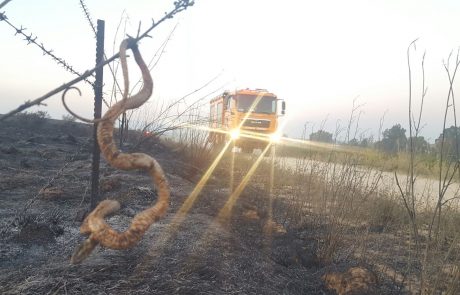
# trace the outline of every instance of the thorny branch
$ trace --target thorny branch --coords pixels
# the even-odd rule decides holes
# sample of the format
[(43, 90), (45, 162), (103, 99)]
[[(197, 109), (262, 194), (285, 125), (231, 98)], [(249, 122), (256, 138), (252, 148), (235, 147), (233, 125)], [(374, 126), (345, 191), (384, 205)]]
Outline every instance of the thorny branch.
[[(186, 103), (186, 98), (194, 94), (203, 89), (209, 85), (217, 79), (221, 75), (218, 74), (199, 88), (181, 97), (165, 107), (162, 106), (159, 111), (155, 116), (155, 120), (145, 124), (141, 131), (143, 133), (148, 130), (156, 134), (154, 136), (159, 136), (164, 133), (170, 131), (186, 127), (187, 124), (178, 123), (179, 120), (187, 113), (194, 109), (196, 110), (200, 109), (203, 105), (201, 104), (203, 100), (211, 96), (220, 91), (224, 88), (224, 85), (219, 87), (213, 91), (197, 99), (183, 110), (178, 112), (174, 115), (170, 115), (170, 112), (181, 103)], [(137, 141), (136, 148), (142, 141), (141, 136)]]
[[(24, 33), (27, 29), (21, 25), (20, 27), (13, 24), (9, 21), (5, 13), (0, 13), (0, 21), (4, 21), (6, 23), (16, 31), (14, 36), (19, 35), (24, 36), (24, 41), (26, 41), (27, 45), (32, 44), (36, 45), (38, 47), (43, 51), (43, 55), (47, 55), (51, 57), (58, 64), (68, 71), (79, 76), (83, 75), (77, 71), (67, 62), (63, 59), (55, 55), (51, 49), (46, 49), (43, 43), (39, 43), (37, 40), (37, 36), (34, 36), (32, 33), (28, 34)], [(86, 78), (85, 76), (84, 80), (88, 83), (93, 86), (94, 83)]]
[[(54, 89), (42, 96), (31, 101), (27, 101), (15, 109), (0, 117), (0, 122), (18, 113), (35, 105), (40, 105), (43, 101), (56, 94), (85, 79), (90, 76), (98, 69), (112, 62), (120, 57), (119, 52), (111, 57), (102, 62), (94, 68), (86, 71), (79, 77), (72, 80), (66, 83), (61, 86)], [(174, 17), (178, 13), (183, 11), (194, 4), (194, 0), (180, 0), (174, 2), (174, 9), (166, 13), (160, 20), (156, 22), (152, 20), (152, 24), (143, 34), (139, 35), (135, 38), (132, 38), (130, 44), (128, 44), (128, 48), (131, 48), (135, 45), (141, 40), (146, 37), (152, 37), (148, 35), (153, 29), (166, 20)], [(5, 14), (0, 14), (0, 21), (3, 20), (2, 17)]]

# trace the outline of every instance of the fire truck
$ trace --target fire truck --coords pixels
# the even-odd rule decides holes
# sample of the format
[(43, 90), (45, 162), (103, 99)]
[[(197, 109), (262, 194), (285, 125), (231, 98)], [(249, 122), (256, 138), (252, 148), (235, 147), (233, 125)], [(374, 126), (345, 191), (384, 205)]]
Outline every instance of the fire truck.
[(210, 101), (210, 124), (211, 130), (207, 139), (214, 145), (220, 145), (231, 139), (234, 140), (236, 146), (241, 148), (245, 152), (251, 152), (255, 149), (262, 149), (271, 141), (279, 140), (278, 128), (280, 116), (285, 114), (285, 104), (284, 100), (278, 99), (276, 95), (264, 89), (243, 89), (232, 92), (227, 91), (216, 97)]

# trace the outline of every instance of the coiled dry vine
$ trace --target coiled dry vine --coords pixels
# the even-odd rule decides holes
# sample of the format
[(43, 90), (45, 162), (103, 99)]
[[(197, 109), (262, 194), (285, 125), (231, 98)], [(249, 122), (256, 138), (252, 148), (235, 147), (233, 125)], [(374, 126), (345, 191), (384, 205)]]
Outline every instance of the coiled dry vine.
[[(77, 247), (71, 258), (71, 264), (77, 264), (86, 259), (98, 244), (111, 249), (127, 249), (137, 244), (151, 224), (164, 215), (168, 207), (170, 193), (167, 181), (160, 165), (153, 157), (143, 153), (123, 153), (117, 148), (113, 138), (114, 121), (126, 110), (138, 108), (148, 100), (153, 90), (153, 82), (149, 71), (138, 49), (135, 38), (128, 38), (121, 43), (120, 50), (120, 57), (123, 73), (125, 89), (122, 100), (112, 106), (98, 122), (97, 137), (99, 146), (104, 157), (111, 166), (124, 170), (142, 169), (148, 171), (158, 191), (158, 199), (154, 205), (137, 214), (133, 219), (128, 229), (124, 232), (118, 232), (105, 222), (104, 217), (120, 209), (119, 201), (112, 200), (104, 200), (86, 217), (80, 228), (81, 233), (89, 236), (82, 244)], [(138, 93), (128, 98), (129, 83), (126, 58), (126, 48), (131, 48), (136, 62), (141, 70), (144, 84)], [(65, 91), (62, 98), (64, 102)]]

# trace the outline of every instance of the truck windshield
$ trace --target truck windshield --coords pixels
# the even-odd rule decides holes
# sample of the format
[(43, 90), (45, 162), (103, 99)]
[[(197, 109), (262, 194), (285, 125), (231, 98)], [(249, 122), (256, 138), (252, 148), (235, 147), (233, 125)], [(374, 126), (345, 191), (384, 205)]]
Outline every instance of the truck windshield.
[[(271, 114), (276, 112), (276, 98), (272, 96), (263, 96), (255, 107), (253, 113), (260, 113)], [(237, 108), (239, 112), (248, 112), (250, 108), (254, 102), (258, 95), (237, 95)]]

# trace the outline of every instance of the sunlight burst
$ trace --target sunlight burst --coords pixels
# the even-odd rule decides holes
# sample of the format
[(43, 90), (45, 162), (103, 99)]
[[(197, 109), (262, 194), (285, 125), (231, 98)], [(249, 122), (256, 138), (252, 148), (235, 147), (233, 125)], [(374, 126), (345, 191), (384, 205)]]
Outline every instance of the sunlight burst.
[(272, 145), (270, 143), (262, 152), (257, 159), (235, 190), (230, 196), (223, 208), (220, 211), (216, 219), (222, 220), (226, 220), (229, 216), (235, 203), (238, 199), (244, 189), (254, 173), (263, 159), (265, 155)]

